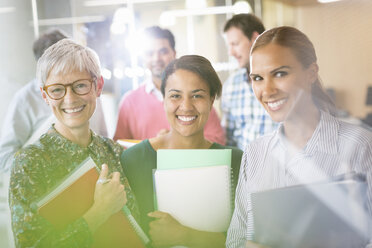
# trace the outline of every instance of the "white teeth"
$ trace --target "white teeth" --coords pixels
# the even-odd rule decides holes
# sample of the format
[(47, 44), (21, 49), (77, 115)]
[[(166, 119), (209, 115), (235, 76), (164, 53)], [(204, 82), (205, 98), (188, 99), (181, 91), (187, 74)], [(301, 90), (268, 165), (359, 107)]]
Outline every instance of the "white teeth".
[(69, 113), (68, 114), (70, 113), (81, 112), (79, 111), (83, 110), (84, 106), (81, 106), (81, 107), (70, 109), (63, 109), (65, 113)]
[(196, 116), (178, 116), (176, 117), (182, 121), (186, 121), (185, 122), (194, 120), (195, 118), (196, 120)]
[(286, 102), (286, 99), (284, 99), (277, 101), (273, 102), (269, 102), (267, 103), (270, 108), (274, 110), (278, 109), (280, 106), (281, 105)]

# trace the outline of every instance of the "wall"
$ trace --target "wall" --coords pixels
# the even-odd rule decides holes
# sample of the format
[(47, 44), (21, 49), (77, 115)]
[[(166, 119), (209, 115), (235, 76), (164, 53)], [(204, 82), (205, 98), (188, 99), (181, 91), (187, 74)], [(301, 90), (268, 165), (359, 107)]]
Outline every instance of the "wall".
[(21, 87), (34, 77), (35, 73), (36, 63), (32, 51), (32, 42), (34, 38), (33, 29), (30, 23), (32, 19), (31, 1), (17, 0), (2, 0), (0, 7), (16, 7), (14, 12), (0, 14), (0, 31), (1, 35), (0, 44), (0, 86), (2, 90), (0, 90), (0, 128), (2, 125), (6, 111), (14, 93)]
[(331, 87), (335, 89), (336, 93), (336, 102), (337, 106), (347, 111), (353, 116), (360, 118), (364, 118), (368, 112), (372, 112), (372, 108), (365, 105), (368, 85), (372, 86), (372, 74), (370, 73), (372, 66), (372, 33), (370, 32), (372, 21), (372, 1), (368, 0), (344, 0), (337, 2), (325, 4), (318, 3), (306, 5), (294, 6), (271, 0), (263, 0), (264, 10), (263, 20), (267, 28), (283, 25), (295, 26), (304, 32), (310, 38), (314, 45), (318, 56), (318, 62), (320, 69), (319, 73), (325, 87)]
[(372, 34), (371, 30), (372, 18), (372, 1), (368, 0), (345, 0), (339, 2), (309, 6), (298, 7), (296, 10), (296, 17), (297, 26), (307, 34), (313, 42), (317, 50), (321, 77), (325, 86), (336, 88), (336, 100), (338, 105), (347, 110), (354, 116), (364, 118), (368, 111), (372, 111), (372, 108), (365, 105), (367, 87), (372, 85)]

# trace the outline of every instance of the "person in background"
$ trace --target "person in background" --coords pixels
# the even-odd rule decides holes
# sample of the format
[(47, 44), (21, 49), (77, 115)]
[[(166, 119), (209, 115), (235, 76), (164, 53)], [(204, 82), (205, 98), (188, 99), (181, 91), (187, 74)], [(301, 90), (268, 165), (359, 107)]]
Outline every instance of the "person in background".
[[(227, 241), (227, 248), (244, 247), (263, 247), (252, 242), (254, 231), (252, 209), (250, 195), (254, 192), (288, 186), (322, 181), (340, 175), (352, 172), (365, 174), (368, 182), (372, 182), (372, 133), (361, 127), (341, 121), (333, 115), (335, 108), (332, 102), (321, 86), (318, 74), (317, 59), (313, 45), (306, 35), (294, 28), (285, 26), (268, 30), (258, 37), (251, 50), (250, 75), (256, 97), (273, 120), (280, 123), (278, 130), (273, 133), (259, 138), (247, 146), (243, 156), (236, 194), (235, 209), (228, 232)], [(366, 196), (369, 214), (372, 218), (372, 184), (369, 183)]]
[[(40, 135), (46, 132), (50, 126), (55, 120), (49, 107), (44, 103), (39, 89), (40, 85), (37, 79), (33, 79), (17, 92), (10, 103), (2, 128), (0, 142), (0, 170), (9, 171), (15, 153), (24, 146), (30, 144), (39, 139)], [(52, 29), (39, 37), (33, 44), (33, 50), (36, 61), (40, 58), (46, 49), (60, 40), (68, 37), (60, 30), (56, 29)], [(91, 126), (94, 131), (103, 136), (107, 136), (107, 132), (102, 108), (100, 100), (98, 98), (96, 111), (91, 120)]]
[[(176, 58), (175, 41), (173, 34), (168, 30), (156, 26), (145, 28), (144, 32), (146, 36), (146, 47), (144, 50), (143, 58), (145, 65), (151, 72), (151, 78), (144, 82), (144, 84), (137, 89), (124, 96), (120, 104), (118, 120), (114, 139), (133, 139), (142, 140), (154, 137), (168, 131), (170, 127), (167, 121), (163, 106), (163, 97), (160, 91), (161, 79), (161, 74), (167, 65)], [(205, 136), (209, 141), (225, 144), (225, 134), (220, 124), (220, 120), (213, 108), (205, 127)]]
[(155, 247), (166, 247), (180, 245), (191, 247), (224, 247), (226, 238), (224, 233), (219, 233), (199, 231), (180, 224), (170, 214), (154, 210), (153, 191), (153, 180), (152, 171), (157, 168), (157, 149), (232, 149), (232, 155), (233, 189), (235, 189), (242, 153), (240, 149), (233, 147), (229, 147), (207, 140), (204, 134), (204, 129), (212, 109), (215, 98), (219, 96), (221, 91), (221, 82), (209, 61), (203, 57), (195, 55), (188, 55), (172, 61), (166, 68), (163, 74), (161, 88), (164, 99), (164, 108), (171, 128), (169, 132), (163, 135), (146, 140), (124, 151), (121, 157), (122, 165), (138, 201), (143, 229), (149, 233)]
[[(97, 54), (92, 50), (69, 39), (62, 39), (47, 49), (38, 61), (37, 68), (37, 77), (41, 84), (42, 97), (57, 120), (51, 125), (49, 130), (35, 143), (23, 148), (16, 153), (12, 167), (9, 191), (9, 202), (12, 224), (16, 247), (90, 247), (93, 242), (92, 234), (112, 215), (117, 212), (126, 204), (133, 214), (139, 216), (134, 196), (122, 171), (120, 156), (123, 150), (121, 146), (109, 139), (96, 134), (89, 128), (89, 121), (95, 110), (96, 100), (101, 94), (104, 82), (100, 70), (100, 64)], [(89, 156), (94, 160), (97, 165), (102, 165), (100, 178), (96, 185), (93, 205), (79, 218), (61, 230), (56, 230), (51, 223), (38, 214), (34, 207), (35, 202), (53, 189), (82, 162)], [(100, 183), (106, 179), (111, 179), (106, 183)]]
[(265, 29), (261, 21), (255, 16), (251, 14), (240, 14), (234, 16), (225, 23), (224, 30), (224, 34), (230, 56), (234, 56), (239, 65), (240, 69), (231, 75), (223, 85), (221, 101), (222, 117), (222, 125), (225, 129), (227, 138), (227, 144), (236, 146), (243, 150), (251, 142), (261, 135), (274, 131), (277, 127), (277, 123), (275, 123), (265, 111), (255, 97), (252, 88), (252, 84), (249, 78), (249, 54), (251, 47), (258, 35), (262, 33)]

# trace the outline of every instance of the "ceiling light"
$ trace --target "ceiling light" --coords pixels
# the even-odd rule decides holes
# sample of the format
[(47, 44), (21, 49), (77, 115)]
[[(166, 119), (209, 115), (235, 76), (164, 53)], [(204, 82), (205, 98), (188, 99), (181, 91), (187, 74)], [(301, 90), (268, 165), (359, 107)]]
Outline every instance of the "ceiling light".
[(202, 8), (192, 9), (185, 9), (165, 11), (161, 13), (160, 18), (160, 22), (162, 26), (170, 26), (175, 24), (175, 17), (197, 16), (198, 15), (210, 15), (223, 14), (232, 13), (236, 14), (241, 13), (252, 13), (252, 10), (250, 6), (247, 2), (242, 1), (238, 1), (232, 6), (222, 6)]
[(127, 4), (130, 2), (134, 4), (141, 3), (148, 3), (157, 2), (174, 1), (172, 0), (88, 0), (84, 1), (84, 6), (88, 7), (103, 6), (118, 5)]
[(237, 1), (233, 6), (234, 10), (234, 14), (251, 13), (252, 13), (252, 9), (248, 2), (244, 1)]
[(0, 10), (0, 14), (5, 13), (9, 13), (14, 12), (16, 8), (14, 7), (1, 7)]

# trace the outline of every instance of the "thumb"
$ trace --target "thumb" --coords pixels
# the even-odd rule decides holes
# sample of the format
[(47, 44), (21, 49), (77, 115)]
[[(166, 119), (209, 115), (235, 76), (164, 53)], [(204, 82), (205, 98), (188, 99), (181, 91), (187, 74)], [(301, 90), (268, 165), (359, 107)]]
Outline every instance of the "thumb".
[(159, 211), (153, 211), (155, 212), (151, 212), (147, 214), (149, 217), (158, 218), (165, 218), (167, 215), (167, 213)]
[(108, 174), (108, 168), (107, 164), (103, 164), (102, 167), (99, 177), (99, 179), (106, 179)]

